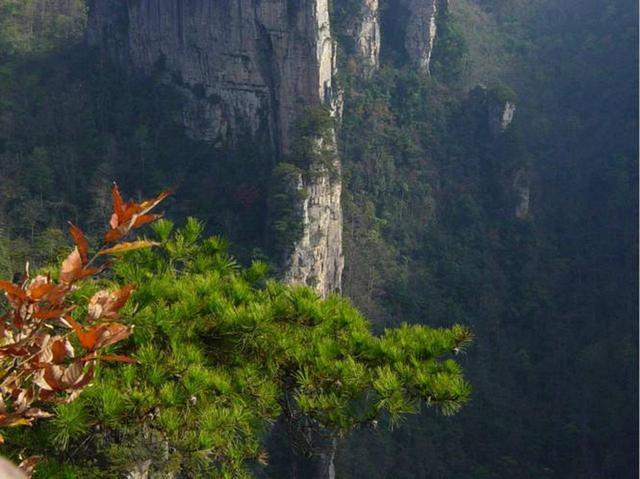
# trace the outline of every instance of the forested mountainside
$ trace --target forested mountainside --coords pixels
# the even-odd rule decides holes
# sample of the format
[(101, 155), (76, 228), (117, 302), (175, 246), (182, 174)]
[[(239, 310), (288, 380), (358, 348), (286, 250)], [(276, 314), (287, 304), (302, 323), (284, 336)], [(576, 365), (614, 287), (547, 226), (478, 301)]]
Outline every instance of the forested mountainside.
[[(474, 331), (474, 345), (458, 357), (473, 388), (470, 402), (453, 418), (425, 410), (391, 429), (373, 423), (337, 441), (335, 478), (629, 478), (638, 476), (638, 59), (638, 4), (629, 0), (228, 0), (139, 0), (0, 0), (0, 274), (9, 278), (29, 257), (38, 267), (63, 254), (67, 244), (62, 231), (68, 218), (95, 235), (110, 209), (109, 187), (113, 179), (138, 198), (171, 185), (177, 192), (166, 206), (169, 218), (200, 217), (209, 233), (226, 235), (241, 263), (264, 259), (281, 279), (310, 285), (321, 295), (341, 291), (380, 330), (406, 322), (436, 326), (467, 325)], [(269, 465), (254, 473), (266, 477), (302, 477), (277, 425), (269, 440)], [(59, 470), (60, 477), (81, 477), (87, 455), (63, 456), (60, 460), (78, 468)]]

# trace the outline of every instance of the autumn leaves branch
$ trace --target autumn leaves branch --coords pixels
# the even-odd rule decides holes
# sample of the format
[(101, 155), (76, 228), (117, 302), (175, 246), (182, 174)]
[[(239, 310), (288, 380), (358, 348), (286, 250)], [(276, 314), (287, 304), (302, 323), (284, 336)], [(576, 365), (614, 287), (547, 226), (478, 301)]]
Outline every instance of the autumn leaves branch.
[[(81, 281), (94, 278), (110, 266), (113, 261), (103, 258), (137, 249), (150, 247), (157, 244), (148, 240), (123, 241), (133, 230), (157, 220), (161, 216), (150, 212), (171, 193), (166, 190), (155, 198), (139, 203), (132, 201), (124, 202), (115, 182), (112, 189), (113, 211), (102, 244), (90, 259), (89, 255), (90, 245), (84, 234), (77, 226), (70, 224), (70, 232), (75, 244), (73, 251), (62, 263), (57, 282), (48, 274), (31, 277), (28, 262), (20, 278), (13, 282), (0, 280), (0, 290), (4, 291), (8, 306), (0, 319), (0, 428), (30, 425), (36, 419), (52, 416), (46, 406), (73, 401), (94, 377), (96, 360), (135, 362), (127, 356), (103, 353), (105, 349), (129, 337), (133, 327), (118, 322), (121, 310), (134, 290), (134, 285), (126, 285), (114, 291), (102, 290), (93, 295), (86, 305), (86, 312), (81, 319), (71, 314), (80, 306), (71, 295)], [(75, 352), (78, 346), (82, 352)]]

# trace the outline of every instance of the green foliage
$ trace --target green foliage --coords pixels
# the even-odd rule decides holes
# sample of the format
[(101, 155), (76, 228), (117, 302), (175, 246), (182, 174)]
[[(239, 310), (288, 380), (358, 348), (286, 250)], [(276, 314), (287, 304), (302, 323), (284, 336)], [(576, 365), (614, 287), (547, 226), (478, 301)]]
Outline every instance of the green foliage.
[[(463, 37), (467, 50), (461, 82), (468, 89), (480, 82), (488, 86), (480, 96), (461, 94), (446, 76), (457, 70), (441, 66), (439, 43), (449, 27), (439, 22), (430, 83), (396, 66), (403, 63), (388, 55), (394, 39), (384, 39), (395, 21), (402, 25), (403, 8), (388, 1), (383, 37), (384, 68), (369, 82), (347, 77), (341, 138), (345, 191), (345, 293), (378, 324), (393, 325), (395, 316), (442, 325), (468, 320), (478, 337), (468, 372), (474, 385), (474, 399), (460, 416), (447, 423), (428, 415), (408, 419), (401, 433), (374, 434), (361, 430), (338, 449), (337, 472), (342, 477), (556, 477), (593, 476), (613, 477), (637, 470), (637, 441), (624, 445), (615, 439), (620, 434), (636, 437), (634, 430), (623, 423), (637, 424), (637, 411), (628, 406), (637, 389), (634, 365), (610, 369), (611, 354), (623, 358), (621, 339), (637, 333), (637, 243), (637, 229), (630, 229), (637, 207), (637, 113), (636, 62), (623, 54), (637, 44), (637, 28), (631, 20), (637, 9), (618, 1), (599, 2), (552, 1), (463, 1), (449, 2), (449, 23)], [(517, 111), (510, 129), (496, 137), (489, 132), (487, 105), (499, 105), (517, 100)], [(520, 173), (530, 181), (532, 216), (525, 220), (514, 218), (514, 184)]]
[[(345, 292), (379, 331), (402, 318), (446, 327), (459, 320), (472, 324), (478, 339), (466, 369), (474, 385), (474, 400), (455, 418), (426, 415), (410, 418), (399, 431), (379, 434), (362, 427), (353, 439), (341, 443), (337, 463), (338, 477), (622, 477), (637, 470), (637, 415), (632, 398), (637, 396), (637, 107), (637, 60), (630, 54), (637, 46), (637, 5), (624, 0), (458, 0), (450, 3), (447, 22), (440, 20), (429, 80), (405, 69), (403, 25), (407, 24), (405, 2), (381, 0), (383, 67), (369, 83), (340, 70), (346, 105), (339, 133), (344, 174)], [(177, 182), (181, 211), (170, 208), (168, 214), (196, 214), (206, 220), (207, 230), (229, 234), (242, 258), (264, 257), (267, 191), (272, 191), (272, 152), (259, 141), (260, 149), (240, 140), (240, 153), (191, 143), (172, 120), (180, 111), (180, 99), (158, 82), (127, 79), (107, 65), (96, 66), (102, 56), (78, 46), (77, 37), (55, 49), (26, 13), (36, 2), (4, 0), (12, 12), (0, 11), (0, 162), (2, 166), (0, 200), (0, 268), (11, 274), (33, 255), (33, 240), (41, 238), (55, 256), (58, 233), (45, 228), (59, 228), (82, 207), (91, 210), (91, 227), (110, 205), (105, 193), (112, 178), (124, 178), (127, 190), (143, 192)], [(120, 425), (117, 445), (108, 434), (97, 435), (99, 459), (122, 475), (137, 458), (155, 454), (159, 467), (180, 468), (181, 456), (148, 446), (155, 432), (137, 427), (141, 418), (125, 413), (136, 405), (164, 404), (156, 421), (172, 434), (188, 391), (160, 366), (118, 368), (131, 395), (121, 413), (133, 426)], [(510, 84), (518, 94), (518, 109), (512, 129), (498, 139), (486, 136), (486, 110), (474, 107), (457, 89), (460, 83), (468, 90), (478, 84)], [(532, 217), (525, 221), (512, 218), (512, 174), (523, 164), (531, 180)], [(182, 252), (166, 268), (237, 271), (237, 264), (228, 257), (192, 260), (183, 242), (174, 246)], [(346, 52), (344, 32), (358, 8), (354, 0), (334, 0), (332, 26)], [(181, 369), (206, 360), (200, 345), (173, 340), (171, 357)], [(41, 430), (24, 437), (8, 436), (12, 451), (47, 447), (51, 439)], [(291, 215), (279, 230), (295, 239), (299, 224), (293, 204), (300, 198), (287, 189), (282, 205)], [(155, 340), (159, 325), (149, 316), (136, 328), (139, 342)], [(128, 262), (121, 273), (143, 285), (155, 275)], [(264, 287), (266, 264), (258, 262), (246, 274), (247, 283)], [(301, 396), (301, 405), (340, 404), (338, 395)], [(220, 292), (208, 309), (226, 315), (234, 309)], [(56, 477), (65, 459), (43, 463), (40, 477)], [(184, 382), (195, 393), (208, 378), (196, 369)], [(108, 423), (113, 417), (96, 395), (88, 406)], [(167, 314), (158, 314), (165, 329), (193, 329)], [(286, 161), (305, 172), (308, 142), (301, 142), (301, 155)], [(176, 302), (177, 295), (169, 281), (154, 286), (164, 297)], [(87, 460), (75, 473), (100, 478), (100, 471)], [(179, 313), (202, 315), (192, 294)], [(167, 345), (139, 352), (165, 361)], [(300, 370), (296, 382), (313, 386), (314, 374)], [(234, 391), (226, 376), (215, 377), (216, 389)], [(390, 395), (387, 402), (394, 411), (412, 407)], [(207, 240), (208, 251), (222, 251), (224, 240)], [(136, 378), (142, 369), (148, 389), (136, 391)], [(151, 291), (138, 290), (138, 301), (153, 302)], [(357, 367), (342, 365), (354, 380), (363, 376)], [(379, 388), (397, 392), (383, 373)], [(193, 454), (194, 467), (207, 463), (206, 455)], [(245, 297), (248, 290), (236, 281), (233, 290)], [(288, 1), (292, 16), (298, 12), (299, 1)], [(244, 315), (243, 324), (252, 329), (252, 315)], [(171, 228), (167, 222), (163, 241), (168, 242)], [(81, 447), (79, 463), (89, 455)]]
[(333, 35), (335, 35), (346, 54), (352, 54), (355, 46), (353, 41), (353, 37), (351, 33), (355, 24), (361, 21), (361, 17), (363, 10), (363, 4), (362, 0), (332, 0), (330, 3), (331, 26)]
[(44, 53), (54, 48), (82, 37), (86, 21), (86, 5), (84, 0), (0, 0), (0, 61), (11, 55), (30, 53)]
[(334, 120), (327, 109), (323, 107), (307, 108), (293, 128), (292, 143), (286, 160), (277, 164), (272, 172), (269, 199), (269, 229), (270, 249), (277, 264), (281, 264), (303, 234), (303, 202), (307, 195), (307, 186), (318, 177), (328, 176), (330, 181), (338, 181), (338, 162)]
[[(421, 400), (447, 414), (455, 412), (468, 400), (470, 391), (459, 366), (447, 358), (471, 341), (470, 330), (460, 326), (444, 329), (433, 329), (420, 325), (389, 329), (379, 336), (372, 335), (369, 323), (346, 300), (335, 295), (323, 301), (308, 288), (286, 286), (264, 277), (266, 267), (256, 262), (248, 269), (237, 267), (219, 238), (200, 240), (201, 224), (190, 218), (184, 227), (174, 231), (167, 220), (154, 225), (163, 247), (128, 253), (124, 261), (115, 266), (118, 282), (135, 282), (138, 286), (133, 298), (135, 331), (124, 351), (138, 360), (138, 365), (117, 366), (101, 365), (96, 384), (73, 403), (60, 407), (52, 429), (44, 431), (58, 450), (47, 447), (46, 456), (53, 460), (70, 447), (76, 447), (73, 458), (67, 456), (66, 463), (88, 468), (97, 459), (103, 472), (130, 469), (149, 459), (155, 468), (195, 475), (228, 474), (241, 478), (262, 452), (264, 439), (272, 424), (284, 412), (286, 418), (305, 417), (319, 426), (341, 435), (384, 414), (395, 424), (405, 414), (415, 412)], [(164, 453), (157, 454), (157, 442), (164, 443)], [(127, 454), (123, 447), (135, 449), (135, 454)]]
[(456, 84), (462, 79), (466, 66), (468, 50), (464, 36), (461, 31), (461, 27), (455, 15), (451, 13), (447, 2), (441, 2), (443, 8), (439, 8), (437, 18), (437, 33), (431, 60), (430, 69), (433, 76), (440, 81), (449, 84)]
[(270, 235), (272, 239), (272, 246), (277, 258), (285, 257), (293, 248), (303, 233), (302, 204), (306, 195), (303, 186), (303, 171), (296, 166), (289, 163), (279, 163), (274, 169), (270, 197)]
[(518, 98), (516, 92), (508, 85), (501, 82), (494, 82), (489, 86), (488, 93), (490, 98), (499, 103), (503, 104), (506, 102), (517, 102)]
[(60, 406), (55, 409), (55, 417), (51, 420), (51, 424), (46, 426), (51, 428), (51, 435), (52, 445), (62, 451), (66, 451), (72, 441), (81, 439), (85, 436), (89, 429), (89, 418), (83, 402), (76, 401), (66, 404)]
[(305, 108), (305, 110), (294, 127), (292, 143), (288, 157), (290, 162), (303, 169), (306, 174), (314, 174), (314, 170), (321, 169), (331, 171), (335, 170), (336, 152), (334, 126), (334, 120), (326, 107)]

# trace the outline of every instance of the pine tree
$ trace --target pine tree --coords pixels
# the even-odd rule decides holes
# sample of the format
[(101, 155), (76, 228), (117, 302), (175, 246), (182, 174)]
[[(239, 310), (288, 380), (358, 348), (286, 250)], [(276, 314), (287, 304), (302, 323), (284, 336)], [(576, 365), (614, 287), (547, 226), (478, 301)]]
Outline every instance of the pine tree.
[[(357, 426), (372, 423), (385, 416), (395, 425), (404, 414), (416, 412), (421, 402), (448, 414), (456, 412), (469, 397), (470, 389), (458, 364), (450, 357), (470, 342), (471, 332), (462, 326), (442, 329), (406, 325), (374, 335), (369, 324), (347, 300), (335, 295), (323, 301), (308, 288), (288, 286), (267, 278), (268, 266), (258, 261), (243, 269), (228, 253), (226, 241), (216, 236), (201, 240), (202, 224), (190, 218), (184, 227), (174, 232), (171, 222), (162, 219), (153, 226), (161, 247), (128, 253), (114, 268), (117, 282), (138, 285), (127, 307), (135, 328), (128, 344), (118, 351), (137, 359), (139, 365), (100, 365), (95, 385), (84, 392), (77, 403), (59, 407), (50, 427), (35, 428), (32, 434), (9, 436), (14, 449), (30, 447), (47, 458), (40, 466), (40, 477), (57, 477), (63, 469), (73, 477), (113, 477), (127, 470), (197, 477), (249, 477), (268, 461), (263, 442), (274, 422), (281, 416), (294, 431), (329, 431), (333, 435), (344, 435)], [(313, 454), (303, 434), (290, 440), (304, 454)]]

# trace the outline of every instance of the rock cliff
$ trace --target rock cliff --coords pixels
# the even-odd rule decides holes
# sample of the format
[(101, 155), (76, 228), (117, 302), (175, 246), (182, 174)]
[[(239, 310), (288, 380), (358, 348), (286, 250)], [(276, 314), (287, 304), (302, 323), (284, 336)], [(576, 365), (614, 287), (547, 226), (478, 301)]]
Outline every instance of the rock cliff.
[(334, 102), (336, 96), (333, 84), (334, 44), (331, 33), (327, 0), (301, 0), (294, 2), (283, 0), (191, 0), (187, 1), (169, 0), (92, 0), (88, 36), (90, 43), (99, 45), (119, 62), (147, 73), (161, 69), (169, 80), (184, 91), (189, 98), (185, 105), (184, 122), (194, 138), (210, 141), (227, 141), (248, 132), (254, 137), (262, 129), (268, 133), (278, 151), (287, 151), (291, 124), (305, 107)]
[(349, 56), (355, 59), (359, 66), (363, 76), (368, 77), (379, 67), (381, 43), (379, 0), (358, 0), (354, 11), (345, 12), (342, 9), (339, 24), (341, 28), (340, 34), (348, 37), (349, 41), (346, 49)]
[(340, 165), (335, 148), (335, 139), (328, 145), (322, 145), (323, 139), (318, 139), (318, 149), (326, 148), (334, 151), (333, 159), (330, 165), (318, 164), (312, 165), (309, 172), (298, 179), (298, 189), (305, 192), (300, 209), (302, 213), (303, 223), (303, 233), (286, 262), (285, 280), (290, 283), (307, 284), (324, 296), (332, 292), (341, 292), (342, 274), (344, 267), (344, 257), (342, 251), (342, 209), (335, 205), (340, 205), (342, 186), (340, 179)]
[[(328, 0), (90, 0), (88, 41), (125, 68), (148, 74), (158, 74), (184, 94), (182, 121), (191, 138), (230, 148), (241, 139), (250, 138), (263, 148), (271, 148), (275, 163), (289, 152), (293, 125), (307, 107), (326, 106), (335, 117), (340, 115), (341, 95), (335, 84), (336, 47), (332, 36)], [(342, 266), (340, 181), (320, 169), (300, 184), (308, 196), (302, 208), (304, 234), (291, 259), (286, 277), (293, 282), (308, 282), (323, 294), (340, 289)], [(340, 171), (338, 159), (334, 170)]]
[(495, 102), (489, 106), (489, 123), (493, 135), (497, 136), (507, 130), (513, 120), (516, 110), (516, 104), (511, 101), (505, 100), (503, 101)]
[(401, 0), (407, 12), (404, 47), (410, 60), (423, 72), (428, 74), (437, 31), (437, 17), (440, 8), (446, 8), (446, 3), (441, 0)]

